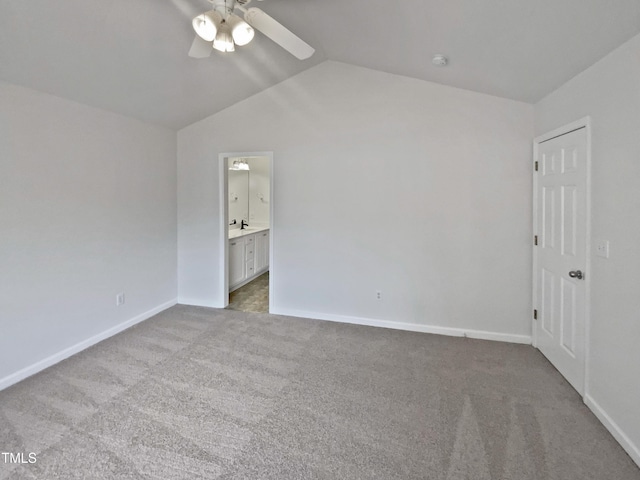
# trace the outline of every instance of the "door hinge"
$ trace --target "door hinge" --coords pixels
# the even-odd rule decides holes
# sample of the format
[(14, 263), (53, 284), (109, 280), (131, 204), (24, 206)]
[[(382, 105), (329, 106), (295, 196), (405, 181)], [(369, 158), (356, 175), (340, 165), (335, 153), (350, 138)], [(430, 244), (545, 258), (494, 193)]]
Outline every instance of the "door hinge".
[(534, 309), (533, 312), (533, 316), (534, 320), (537, 320), (538, 314), (537, 309)]
[(538, 237), (536, 234), (534, 237), (534, 245), (537, 246), (538, 244)]
[(539, 162), (537, 161), (535, 161), (534, 167), (536, 172), (537, 171), (539, 170)]

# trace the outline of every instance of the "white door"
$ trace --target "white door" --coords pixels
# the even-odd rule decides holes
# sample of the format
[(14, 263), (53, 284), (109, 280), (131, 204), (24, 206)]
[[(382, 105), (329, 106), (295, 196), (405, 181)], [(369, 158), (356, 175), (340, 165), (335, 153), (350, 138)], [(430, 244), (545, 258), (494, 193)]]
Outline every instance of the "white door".
[(583, 127), (537, 144), (536, 201), (535, 230), (537, 241), (534, 270), (534, 294), (537, 319), (535, 323), (536, 345), (541, 351), (580, 394), (584, 394), (586, 298), (587, 255), (587, 128)]

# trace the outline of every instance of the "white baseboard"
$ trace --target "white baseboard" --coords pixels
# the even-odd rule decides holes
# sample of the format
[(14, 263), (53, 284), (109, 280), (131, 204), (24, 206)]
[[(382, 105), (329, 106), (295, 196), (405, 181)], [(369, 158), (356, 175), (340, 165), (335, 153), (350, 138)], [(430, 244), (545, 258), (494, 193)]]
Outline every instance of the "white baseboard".
[(385, 328), (450, 336), (463, 337), (504, 342), (530, 345), (533, 338), (529, 335), (519, 335), (477, 330), (408, 323), (349, 316), (295, 310), (278, 308), (280, 309), (271, 309), (270, 313), (275, 314), (321, 320)]
[(177, 299), (164, 303), (135, 317), (87, 339), (48, 357), (20, 370), (1, 379), (0, 380), (0, 391), (51, 366), (104, 340), (169, 308), (177, 304)]
[(584, 402), (607, 429), (623, 448), (637, 465), (640, 466), (640, 448), (632, 442), (632, 441), (598, 403), (593, 398), (587, 394), (584, 398)]

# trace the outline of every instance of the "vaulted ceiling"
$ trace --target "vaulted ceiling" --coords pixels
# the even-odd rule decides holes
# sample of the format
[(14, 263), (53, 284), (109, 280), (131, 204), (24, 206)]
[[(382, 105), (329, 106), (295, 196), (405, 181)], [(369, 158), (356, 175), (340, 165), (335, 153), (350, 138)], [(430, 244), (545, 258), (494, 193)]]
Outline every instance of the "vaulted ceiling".
[[(231, 54), (213, 53), (209, 59), (193, 59), (186, 56), (194, 36), (190, 19), (211, 7), (208, 0), (1, 0), (0, 5), (0, 79), (171, 128), (178, 129), (221, 110), (325, 60), (339, 61), (517, 100), (534, 103), (640, 31), (640, 0), (407, 0), (400, 2), (377, 0), (268, 0), (252, 3), (275, 18), (314, 47), (317, 52), (309, 59), (301, 62), (258, 32), (253, 42)], [(450, 57), (450, 65), (442, 69), (431, 64), (431, 57), (438, 52)]]

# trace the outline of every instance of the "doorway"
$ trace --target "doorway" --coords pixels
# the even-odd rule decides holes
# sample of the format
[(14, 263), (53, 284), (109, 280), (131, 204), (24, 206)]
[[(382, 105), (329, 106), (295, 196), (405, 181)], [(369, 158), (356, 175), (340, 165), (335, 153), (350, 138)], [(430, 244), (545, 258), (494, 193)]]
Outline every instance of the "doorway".
[(271, 303), (273, 277), (272, 273), (273, 217), (273, 152), (234, 152), (219, 154), (220, 177), (221, 263), (224, 267), (221, 273), (221, 296), (224, 301), (223, 307), (235, 310), (262, 313), (269, 313)]
[(585, 395), (587, 371), (588, 320), (589, 316), (590, 256), (590, 121), (586, 118), (534, 139), (534, 243), (533, 266), (534, 344), (581, 395)]

